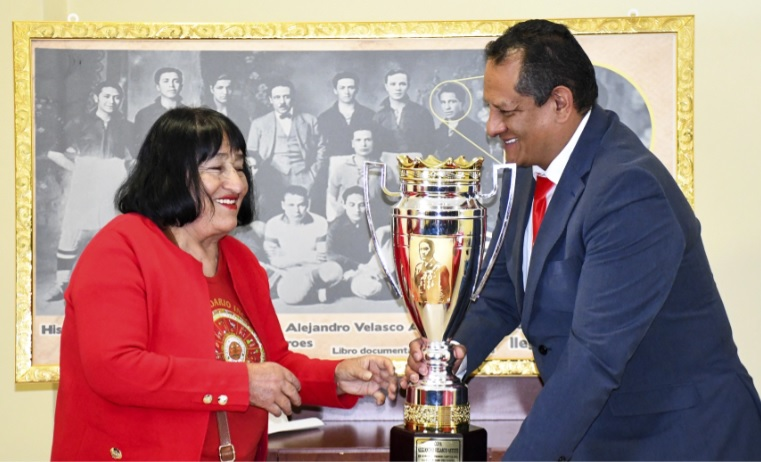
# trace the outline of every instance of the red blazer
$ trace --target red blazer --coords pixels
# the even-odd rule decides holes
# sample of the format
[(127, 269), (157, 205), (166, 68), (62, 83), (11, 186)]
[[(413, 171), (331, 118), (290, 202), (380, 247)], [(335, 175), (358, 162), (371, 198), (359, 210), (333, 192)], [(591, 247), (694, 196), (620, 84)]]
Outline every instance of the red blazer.
[[(242, 363), (226, 363), (215, 359), (214, 335), (207, 285), (200, 263), (170, 242), (156, 225), (141, 215), (127, 214), (116, 217), (94, 237), (79, 259), (66, 294), (66, 314), (61, 337), (60, 383), (56, 407), (52, 459), (93, 460), (116, 459), (199, 460), (211, 411), (243, 411), (249, 407), (249, 386), (246, 366)], [(334, 374), (337, 361), (317, 360), (289, 351), (269, 295), (269, 286), (265, 272), (249, 249), (231, 236), (220, 240), (220, 249), (228, 263), (236, 292), (265, 349), (267, 360), (279, 363), (297, 375), (302, 385), (301, 397), (304, 404), (350, 408), (358, 401), (356, 396), (337, 396)]]

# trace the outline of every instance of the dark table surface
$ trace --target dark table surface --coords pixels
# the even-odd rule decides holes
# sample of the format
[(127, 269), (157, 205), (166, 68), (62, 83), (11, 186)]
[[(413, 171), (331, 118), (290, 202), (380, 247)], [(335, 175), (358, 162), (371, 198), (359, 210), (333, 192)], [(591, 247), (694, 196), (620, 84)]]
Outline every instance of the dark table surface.
[[(392, 427), (402, 424), (404, 399), (401, 397), (395, 401), (388, 401), (385, 405), (377, 407), (371, 398), (362, 399), (353, 409), (311, 408), (307, 407), (297, 411), (291, 419), (317, 417), (325, 423), (324, 427), (270, 434), (268, 459), (283, 461), (322, 461), (345, 460), (380, 461), (389, 460), (390, 431)], [(469, 391), (472, 424), (487, 429), (488, 460), (499, 460), (516, 435), (541, 387), (539, 380), (535, 377), (476, 377), (470, 382)]]
[[(390, 431), (396, 422), (384, 421), (343, 421), (339, 422), (325, 422), (325, 426), (319, 428), (279, 433), (269, 436), (269, 460), (388, 460), (388, 452), (390, 441)], [(487, 445), (490, 451), (490, 460), (498, 460), (517, 433), (522, 421), (518, 420), (489, 421), (473, 422), (473, 424), (485, 428), (487, 432)]]

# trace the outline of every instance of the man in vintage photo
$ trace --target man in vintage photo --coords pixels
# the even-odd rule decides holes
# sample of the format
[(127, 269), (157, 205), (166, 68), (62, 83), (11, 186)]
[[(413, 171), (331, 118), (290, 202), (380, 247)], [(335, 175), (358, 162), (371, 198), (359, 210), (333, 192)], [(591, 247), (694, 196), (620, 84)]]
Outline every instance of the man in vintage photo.
[[(441, 160), (463, 156), (469, 160), (481, 157), (484, 161), (481, 172), (481, 192), (491, 191), (494, 187), (494, 174), (493, 170), (495, 163), (501, 163), (501, 147), (497, 146), (498, 154), (492, 154), (492, 148), (485, 130), (485, 126), (470, 117), (467, 112), (469, 106), (475, 103), (468, 87), (459, 82), (451, 81), (441, 84), (436, 90), (436, 98), (439, 104), (438, 112), (434, 113), (440, 121), (435, 133), (435, 155)], [(487, 214), (487, 233), (491, 234), (497, 219), (497, 196), (481, 202), (490, 210)], [(479, 105), (482, 99), (478, 99)]]
[(264, 249), (269, 261), (275, 272), (270, 278), (270, 284), (275, 287), (274, 294), (287, 304), (322, 303), (329, 301), (330, 289), (343, 279), (343, 270), (337, 262), (327, 260), (327, 241), (328, 224), (324, 217), (309, 212), (309, 196), (305, 187), (297, 185), (293, 185), (286, 188), (280, 203), (282, 213), (272, 218), (266, 222), (264, 233)]
[(341, 72), (332, 77), (333, 91), (336, 98), (336, 102), (318, 116), (318, 121), (320, 129), (325, 141), (327, 156), (350, 154), (352, 150), (351, 142), (354, 131), (359, 127), (372, 128), (375, 111), (357, 102), (356, 97), (360, 87), (360, 78), (352, 72)]
[(485, 127), (470, 118), (466, 112), (468, 106), (472, 101), (472, 96), (468, 93), (468, 89), (462, 84), (457, 82), (448, 82), (443, 84), (438, 88), (437, 99), (440, 105), (441, 113), (436, 115), (442, 120), (435, 133), (435, 152), (438, 158), (443, 160), (448, 157), (455, 158), (459, 156), (464, 156), (469, 159), (476, 157), (486, 157), (489, 152)]
[(305, 188), (307, 193), (311, 193), (318, 172), (325, 166), (325, 146), (318, 128), (317, 116), (294, 109), (293, 102), (294, 86), (289, 80), (279, 79), (271, 82), (269, 98), (273, 108), (271, 112), (254, 120), (248, 133), (247, 147), (250, 156), (255, 158), (259, 167), (256, 179), (257, 194), (261, 195), (261, 218), (266, 219), (276, 214), (278, 210), (271, 206), (281, 200), (287, 187), (291, 185), (299, 185)]
[[(352, 140), (355, 130), (360, 127), (372, 129), (375, 112), (369, 108), (356, 101), (356, 96), (359, 90), (360, 80), (358, 76), (351, 72), (340, 72), (332, 78), (333, 92), (336, 98), (336, 102), (318, 116), (319, 130), (323, 137), (326, 149), (326, 163), (330, 164), (330, 159), (335, 156), (344, 156), (353, 153)], [(317, 213), (328, 214), (324, 197), (321, 192), (313, 196), (312, 205), (312, 210)], [(322, 169), (316, 178), (314, 187), (316, 191), (323, 191), (327, 188), (328, 178), (328, 169)]]
[(230, 73), (221, 73), (209, 81), (208, 87), (210, 100), (207, 106), (227, 116), (236, 124), (243, 134), (248, 134), (251, 121), (248, 112), (240, 105), (233, 101), (233, 79)]
[(181, 93), (183, 85), (183, 74), (179, 69), (172, 67), (161, 67), (154, 74), (154, 81), (155, 87), (159, 94), (156, 98), (153, 103), (139, 110), (136, 114), (134, 120), (135, 126), (136, 146), (141, 145), (149, 129), (158, 118), (161, 115), (168, 110), (177, 107), (183, 106)]
[(95, 86), (90, 97), (95, 106), (93, 110), (69, 121), (64, 128), (64, 139), (48, 153), (48, 158), (67, 171), (71, 172), (70, 185), (66, 195), (60, 234), (56, 255), (56, 281), (42, 298), (49, 302), (61, 301), (76, 259), (84, 246), (95, 233), (117, 213), (113, 203), (114, 194), (126, 175), (135, 153), (133, 142), (133, 124), (126, 120), (119, 109), (124, 95), (118, 82), (104, 81)]
[[(343, 277), (342, 284), (337, 288), (340, 295), (352, 295), (365, 299), (376, 298), (382, 295), (385, 283), (383, 269), (377, 258), (368, 227), (365, 214), (364, 189), (356, 184), (345, 189), (341, 195), (343, 212), (329, 225), (327, 241), (327, 248), (329, 258), (339, 263), (343, 270)], [(390, 239), (383, 239), (386, 247), (390, 247)], [(384, 236), (390, 237), (390, 233), (385, 231)], [(386, 231), (390, 231), (390, 226), (385, 226)]]
[[(352, 186), (362, 186), (364, 165), (365, 161), (378, 161), (378, 156), (374, 148), (373, 131), (369, 128), (359, 127), (353, 133), (351, 142), (353, 154), (330, 157), (328, 172), (327, 202), (326, 217), (331, 222), (344, 212), (344, 202), (342, 198), (345, 191)], [(370, 197), (374, 198), (380, 194), (380, 187), (377, 180), (377, 175), (372, 175), (370, 179)]]
[(418, 153), (424, 156), (432, 153), (434, 149), (434, 123), (430, 112), (424, 107), (412, 101), (408, 95), (409, 85), (409, 76), (407, 71), (400, 69), (394, 69), (385, 74), (384, 85), (387, 95), (375, 116), (375, 121), (380, 127), (379, 135), (377, 141), (381, 150), (390, 153)]

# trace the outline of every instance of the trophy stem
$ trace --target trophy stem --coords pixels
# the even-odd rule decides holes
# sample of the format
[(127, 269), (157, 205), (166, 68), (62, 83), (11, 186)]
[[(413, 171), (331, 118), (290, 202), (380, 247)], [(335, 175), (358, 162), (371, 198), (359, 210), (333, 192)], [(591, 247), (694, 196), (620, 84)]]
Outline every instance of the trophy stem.
[(429, 372), (425, 379), (425, 384), (432, 386), (444, 386), (452, 383), (453, 376), (449, 366), (449, 362), (452, 355), (451, 349), (447, 342), (441, 341), (435, 341), (428, 344), (424, 351), (425, 358), (429, 368)]
[(452, 374), (450, 360), (453, 356), (451, 343), (443, 341), (433, 341), (423, 350), (428, 366), (428, 374), (408, 389), (404, 411), (407, 428), (418, 431), (456, 432), (468, 424), (470, 420), (470, 409), (467, 398), (467, 388), (457, 377)]

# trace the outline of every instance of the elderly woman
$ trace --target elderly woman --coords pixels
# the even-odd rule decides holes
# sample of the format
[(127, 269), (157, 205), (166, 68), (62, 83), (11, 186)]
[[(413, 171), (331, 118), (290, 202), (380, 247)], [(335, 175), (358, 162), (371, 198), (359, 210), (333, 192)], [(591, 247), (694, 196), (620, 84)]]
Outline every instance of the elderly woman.
[(56, 408), (52, 458), (81, 460), (112, 459), (231, 460), (233, 447), (238, 460), (260, 460), (266, 457), (268, 412), (290, 414), (293, 406), (304, 404), (350, 408), (361, 395), (374, 395), (378, 404), (396, 396), (396, 377), (390, 360), (372, 355), (338, 361), (312, 359), (289, 350), (270, 299), (266, 273), (248, 248), (227, 234), (237, 226), (250, 223), (254, 217), (250, 170), (246, 165), (244, 136), (226, 116), (206, 108), (177, 108), (164, 113), (150, 129), (133, 170), (115, 198), (121, 213), (95, 236), (81, 256), (66, 293), (66, 315), (61, 339), (60, 382)]

